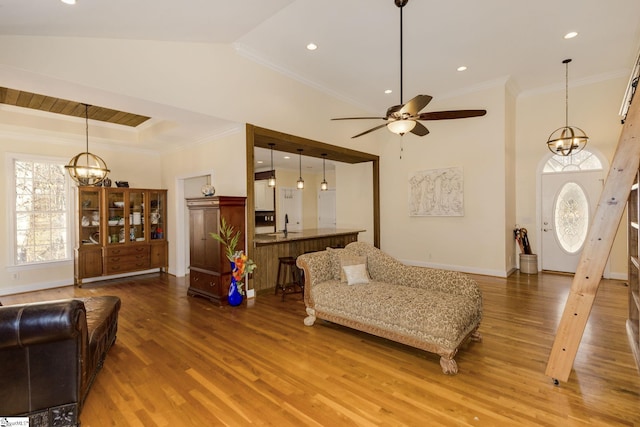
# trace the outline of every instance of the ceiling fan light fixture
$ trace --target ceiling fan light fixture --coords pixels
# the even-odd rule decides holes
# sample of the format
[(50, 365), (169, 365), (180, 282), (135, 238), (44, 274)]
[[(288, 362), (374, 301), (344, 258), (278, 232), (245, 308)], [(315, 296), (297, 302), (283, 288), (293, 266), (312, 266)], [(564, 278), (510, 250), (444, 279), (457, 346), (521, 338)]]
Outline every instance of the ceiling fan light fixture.
[[(354, 136), (351, 138), (357, 138), (382, 128), (387, 127), (390, 132), (397, 134), (401, 136), (408, 132), (421, 137), (429, 134), (429, 131), (423, 124), (417, 121), (430, 120), (457, 119), (482, 116), (486, 114), (486, 110), (466, 110), (444, 111), (428, 113), (419, 113), (431, 101), (432, 97), (428, 95), (417, 95), (406, 103), (403, 102), (403, 9), (407, 4), (409, 0), (394, 0), (394, 4), (400, 9), (400, 83), (399, 90), (400, 104), (391, 106), (387, 110), (385, 117), (356, 117), (334, 118), (330, 120), (345, 120), (378, 119), (384, 120), (386, 123), (380, 124)], [(385, 90), (385, 93), (392, 93), (392, 90)]]
[(394, 120), (387, 124), (388, 130), (395, 134), (402, 135), (406, 133), (411, 131), (416, 125), (416, 120), (401, 119), (399, 120)]
[(586, 145), (588, 141), (588, 137), (584, 131), (577, 127), (568, 125), (568, 65), (572, 59), (566, 59), (562, 61), (565, 65), (566, 69), (565, 76), (565, 126), (557, 129), (549, 136), (547, 143), (549, 150), (556, 155), (567, 156), (580, 152)]

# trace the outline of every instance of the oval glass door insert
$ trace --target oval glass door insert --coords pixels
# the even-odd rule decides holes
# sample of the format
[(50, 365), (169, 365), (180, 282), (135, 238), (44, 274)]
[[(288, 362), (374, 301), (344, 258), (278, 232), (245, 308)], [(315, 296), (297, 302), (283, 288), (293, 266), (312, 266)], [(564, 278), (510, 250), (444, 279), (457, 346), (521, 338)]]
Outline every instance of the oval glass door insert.
[(574, 182), (568, 182), (559, 190), (556, 200), (554, 211), (554, 228), (556, 237), (561, 247), (567, 252), (572, 254), (578, 252), (581, 248), (586, 239), (589, 222), (589, 203), (586, 195), (581, 186)]

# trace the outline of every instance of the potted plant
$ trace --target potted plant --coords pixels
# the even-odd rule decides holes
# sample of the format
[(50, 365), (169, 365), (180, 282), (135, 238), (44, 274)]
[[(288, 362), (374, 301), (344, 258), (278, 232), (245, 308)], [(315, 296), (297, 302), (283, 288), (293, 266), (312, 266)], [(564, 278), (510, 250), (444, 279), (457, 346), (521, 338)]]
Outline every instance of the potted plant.
[(253, 260), (249, 259), (243, 250), (236, 250), (237, 245), (241, 236), (241, 232), (234, 230), (233, 226), (227, 223), (224, 217), (222, 217), (219, 233), (210, 233), (211, 236), (225, 247), (225, 254), (231, 265), (232, 275), (228, 298), (228, 303), (233, 306), (241, 304), (244, 293), (243, 287), (247, 276), (252, 273), (256, 266)]

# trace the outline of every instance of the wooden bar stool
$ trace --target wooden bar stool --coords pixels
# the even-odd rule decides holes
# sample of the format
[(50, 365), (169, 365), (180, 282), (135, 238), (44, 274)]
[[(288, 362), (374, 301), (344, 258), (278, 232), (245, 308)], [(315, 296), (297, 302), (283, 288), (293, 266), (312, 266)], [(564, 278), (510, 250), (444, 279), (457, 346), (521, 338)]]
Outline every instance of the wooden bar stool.
[[(288, 256), (286, 257), (279, 257), (279, 262), (274, 296), (277, 295), (280, 289), (282, 292), (282, 301), (284, 301), (286, 292), (291, 294), (298, 293), (302, 293), (302, 287), (296, 265), (296, 258)], [(288, 277), (290, 277), (290, 281), (286, 281)]]

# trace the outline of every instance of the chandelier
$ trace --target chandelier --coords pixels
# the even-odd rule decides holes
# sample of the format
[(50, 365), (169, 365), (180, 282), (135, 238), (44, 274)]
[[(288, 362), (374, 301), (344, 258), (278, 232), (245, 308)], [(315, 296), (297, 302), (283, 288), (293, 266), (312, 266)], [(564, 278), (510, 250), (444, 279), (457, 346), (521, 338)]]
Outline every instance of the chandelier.
[(577, 127), (568, 125), (568, 65), (571, 61), (571, 59), (566, 59), (562, 61), (566, 65), (565, 82), (565, 126), (557, 129), (548, 137), (547, 145), (550, 151), (557, 155), (566, 156), (578, 153), (587, 145), (588, 137), (584, 131)]
[(69, 161), (65, 166), (71, 178), (80, 186), (88, 186), (100, 184), (108, 175), (110, 171), (103, 159), (98, 156), (93, 154), (88, 151), (88, 111), (89, 105), (83, 104), (85, 108), (86, 140), (86, 151), (78, 154)]

